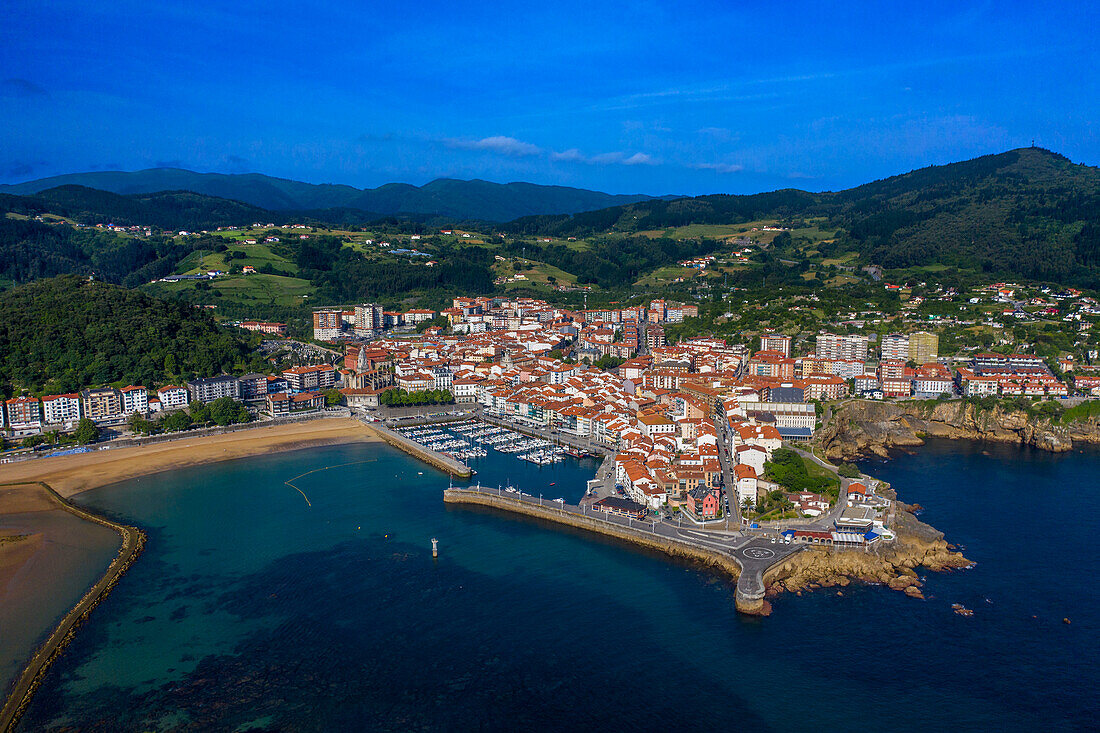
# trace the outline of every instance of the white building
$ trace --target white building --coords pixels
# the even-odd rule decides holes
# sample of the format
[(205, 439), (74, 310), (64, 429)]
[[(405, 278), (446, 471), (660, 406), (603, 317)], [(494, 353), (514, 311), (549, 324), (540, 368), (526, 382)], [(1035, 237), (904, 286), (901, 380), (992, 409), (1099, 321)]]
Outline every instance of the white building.
[(908, 335), (898, 334), (890, 334), (883, 337), (881, 347), (881, 359), (888, 361), (907, 361), (909, 357), (909, 339)]
[(43, 420), (46, 425), (69, 425), (78, 422), (81, 417), (81, 405), (80, 394), (68, 394), (47, 396), (42, 399)]
[(148, 412), (148, 394), (145, 386), (136, 386), (133, 385), (122, 388), (120, 391), (122, 398), (123, 414), (138, 413), (144, 414)]
[(868, 337), (864, 335), (840, 335), (828, 333), (820, 333), (817, 338), (815, 350), (815, 355), (820, 358), (866, 361), (867, 355)]
[(738, 505), (743, 506), (748, 503), (756, 504), (758, 496), (758, 478), (756, 470), (751, 466), (744, 464), (739, 464), (734, 467), (736, 479), (736, 488)]
[(168, 410), (181, 408), (187, 406), (189, 399), (189, 394), (186, 388), (173, 385), (168, 385), (157, 390), (158, 397), (163, 410)]

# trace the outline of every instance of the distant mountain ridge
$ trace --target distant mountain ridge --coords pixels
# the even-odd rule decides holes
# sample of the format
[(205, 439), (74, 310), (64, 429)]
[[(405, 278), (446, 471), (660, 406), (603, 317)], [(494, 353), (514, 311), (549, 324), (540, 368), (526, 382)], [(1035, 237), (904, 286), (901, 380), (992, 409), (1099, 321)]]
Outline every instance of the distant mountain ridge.
[(61, 186), (77, 185), (118, 194), (147, 194), (168, 191), (185, 191), (232, 200), (271, 211), (316, 211), (328, 209), (358, 210), (382, 216), (405, 215), (450, 217), (459, 220), (509, 221), (523, 216), (577, 213), (649, 200), (656, 197), (645, 195), (609, 194), (592, 190), (517, 182), (502, 184), (479, 180), (438, 179), (422, 186), (394, 182), (370, 190), (339, 184), (313, 184), (254, 173), (244, 174), (199, 173), (178, 168), (153, 168), (134, 172), (106, 171), (66, 174), (12, 185), (0, 185), (0, 193), (27, 196)]

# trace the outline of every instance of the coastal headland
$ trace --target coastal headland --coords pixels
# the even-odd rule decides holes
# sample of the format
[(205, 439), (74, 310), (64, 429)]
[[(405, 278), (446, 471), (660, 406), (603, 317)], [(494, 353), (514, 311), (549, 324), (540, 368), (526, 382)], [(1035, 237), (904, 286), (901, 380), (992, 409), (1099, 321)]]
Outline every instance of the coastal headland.
[[(31, 528), (32, 534), (0, 546), (0, 625), (18, 627), (25, 626), (26, 604), (14, 602), (31, 600), (41, 604), (37, 609), (38, 615), (48, 615), (49, 597), (41, 597), (49, 585), (39, 576), (65, 572), (73, 563), (72, 543), (88, 537), (87, 530), (106, 529), (117, 534), (117, 552), (101, 576), (66, 614), (29, 659), (14, 683), (0, 713), (0, 732), (12, 730), (50, 666), (72, 638), (77, 628), (110, 591), (142, 551), (146, 535), (139, 529), (107, 520), (73, 505), (43, 483), (0, 484), (0, 519), (18, 517), (22, 526)], [(37, 560), (36, 573), (20, 573)], [(68, 552), (53, 552), (57, 545), (68, 545)], [(57, 519), (71, 520), (66, 524)]]
[(891, 448), (907, 448), (923, 445), (925, 437), (978, 440), (1017, 444), (1054, 452), (1070, 451), (1075, 443), (1100, 444), (1100, 424), (1090, 421), (1064, 424), (1053, 418), (1040, 418), (1019, 410), (998, 406), (984, 410), (973, 404), (962, 400), (935, 402), (891, 402), (852, 400), (836, 408), (827, 424), (820, 429), (817, 440), (828, 459), (845, 459), (860, 455), (873, 454), (885, 457)]
[(922, 583), (917, 573), (918, 567), (937, 572), (971, 567), (975, 564), (946, 541), (942, 533), (917, 518), (912, 512), (913, 507), (897, 502), (896, 494), (888, 488), (880, 487), (879, 492), (896, 502), (895, 529), (897, 536), (893, 542), (881, 543), (871, 551), (813, 546), (772, 566), (765, 575), (768, 596), (775, 596), (785, 592), (800, 593), (805, 590), (847, 586), (853, 582), (881, 584), (915, 598), (923, 598)]

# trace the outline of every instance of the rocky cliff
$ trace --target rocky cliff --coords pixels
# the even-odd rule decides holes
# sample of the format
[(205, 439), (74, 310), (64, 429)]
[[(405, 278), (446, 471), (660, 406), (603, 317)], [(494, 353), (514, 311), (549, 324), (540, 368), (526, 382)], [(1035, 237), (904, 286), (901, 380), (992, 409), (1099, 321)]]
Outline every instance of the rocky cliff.
[(1065, 425), (1051, 418), (1036, 419), (1021, 410), (998, 406), (991, 409), (983, 409), (961, 400), (941, 402), (898, 402), (853, 401), (839, 407), (819, 433), (820, 445), (829, 459), (846, 459), (860, 454), (873, 453), (885, 456), (890, 448), (919, 446), (927, 436), (1006, 442), (1031, 446), (1055, 452), (1072, 450), (1074, 442), (1100, 443), (1100, 424), (1093, 422), (1077, 422)]
[(917, 519), (911, 512), (912, 507), (897, 503), (892, 491), (879, 489), (884, 495), (895, 499), (896, 516), (893, 526), (898, 535), (895, 542), (882, 542), (866, 551), (825, 547), (809, 547), (769, 569), (764, 578), (770, 597), (782, 593), (850, 585), (854, 581), (882, 584), (916, 598), (923, 598), (917, 567), (939, 572), (951, 569), (970, 567), (974, 564), (944, 540), (943, 534)]

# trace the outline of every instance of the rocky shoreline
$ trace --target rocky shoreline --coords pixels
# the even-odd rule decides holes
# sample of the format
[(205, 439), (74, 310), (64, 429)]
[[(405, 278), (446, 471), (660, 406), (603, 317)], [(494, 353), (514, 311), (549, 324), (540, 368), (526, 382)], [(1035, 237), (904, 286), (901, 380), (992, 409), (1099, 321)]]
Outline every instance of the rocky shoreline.
[(1100, 444), (1100, 422), (1079, 422), (1064, 424), (1049, 418), (1036, 419), (1025, 412), (997, 406), (991, 409), (979, 409), (976, 405), (960, 400), (937, 402), (882, 402), (858, 400), (846, 403), (837, 409), (819, 434), (819, 444), (829, 460), (843, 460), (870, 454), (886, 457), (891, 449), (916, 447), (924, 444), (924, 437), (936, 437), (1000, 442), (1032, 447), (1053, 452), (1071, 451), (1075, 443)]
[(880, 487), (880, 493), (894, 500), (896, 508), (895, 528), (898, 536), (896, 541), (879, 545), (866, 551), (820, 547), (810, 547), (773, 566), (765, 577), (769, 598), (786, 592), (800, 595), (804, 591), (847, 586), (854, 582), (882, 585), (917, 599), (924, 598), (921, 588), (923, 584), (917, 573), (918, 568), (939, 572), (973, 567), (974, 563), (945, 540), (943, 533), (922, 522), (912, 513), (915, 507), (897, 502), (893, 491)]

